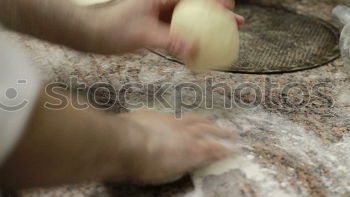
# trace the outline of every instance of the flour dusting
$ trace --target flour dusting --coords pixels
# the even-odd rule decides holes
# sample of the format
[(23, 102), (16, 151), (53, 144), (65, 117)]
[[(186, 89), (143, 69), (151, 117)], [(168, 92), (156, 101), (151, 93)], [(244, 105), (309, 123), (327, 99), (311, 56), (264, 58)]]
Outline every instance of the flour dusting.
[[(271, 146), (282, 150), (296, 160), (294, 164), (299, 166), (302, 170), (306, 165), (312, 172), (325, 190), (331, 191), (330, 196), (341, 197), (350, 193), (350, 159), (348, 155), (350, 151), (350, 136), (344, 137), (340, 142), (328, 145), (322, 142), (318, 136), (284, 117), (258, 110), (253, 110), (248, 112), (228, 113), (217, 115), (219, 125), (236, 132), (241, 136), (238, 139), (238, 146), (243, 147), (247, 150), (253, 150), (256, 143), (263, 142), (268, 144), (271, 152), (275, 151)], [(193, 173), (192, 177), (195, 187), (194, 191), (186, 195), (186, 197), (207, 197), (203, 190), (203, 181), (206, 177), (215, 176), (222, 176), (229, 171), (234, 170), (238, 170), (242, 172), (246, 178), (254, 182), (257, 196), (281, 197), (298, 196), (310, 196), (307, 183), (295, 182), (295, 177), (289, 177), (284, 175), (283, 179), (276, 177), (282, 173), (276, 164), (272, 165), (266, 165), (261, 163), (254, 152), (246, 151), (236, 157), (223, 160), (213, 164), (204, 169), (199, 170)], [(298, 183), (297, 186), (290, 183)], [(327, 172), (327, 175), (322, 174)], [(232, 179), (236, 178), (233, 175)]]
[(257, 163), (253, 161), (253, 157), (250, 155), (246, 155), (244, 156), (239, 156), (225, 159), (214, 163), (205, 168), (195, 171), (192, 175), (192, 179), (195, 186), (195, 190), (184, 197), (207, 197), (203, 190), (203, 181), (205, 177), (212, 176), (219, 176), (229, 171), (237, 169), (241, 170), (247, 177), (247, 178), (260, 183), (260, 196), (279, 197), (294, 197), (298, 196), (293, 194), (296, 193), (290, 189), (289, 190), (283, 190), (280, 185), (281, 184), (272, 178), (271, 174), (277, 173), (272, 170), (264, 169)]

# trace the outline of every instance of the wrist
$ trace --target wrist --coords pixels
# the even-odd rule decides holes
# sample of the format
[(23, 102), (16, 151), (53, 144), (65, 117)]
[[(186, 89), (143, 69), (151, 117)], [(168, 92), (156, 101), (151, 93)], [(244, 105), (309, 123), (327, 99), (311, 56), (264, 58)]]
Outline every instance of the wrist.
[(115, 150), (113, 155), (114, 159), (110, 163), (114, 166), (118, 166), (118, 168), (113, 168), (118, 171), (113, 173), (118, 175), (124, 179), (129, 180), (133, 180), (137, 179), (138, 174), (140, 171), (140, 165), (141, 165), (145, 155), (145, 140), (147, 140), (147, 137), (143, 131), (139, 126), (137, 121), (132, 113), (122, 113), (112, 118), (112, 122), (111, 126), (114, 127), (113, 132), (117, 139), (113, 142), (114, 148), (111, 150)]
[(65, 45), (69, 46), (75, 49), (86, 52), (95, 52), (94, 50), (97, 40), (98, 29), (97, 28), (96, 13), (97, 11), (93, 8), (86, 7), (80, 6), (76, 6), (74, 14), (70, 20), (70, 24), (66, 33), (66, 38), (67, 42)]
[(102, 121), (101, 127), (98, 132), (97, 130), (99, 139), (97, 142), (98, 143), (94, 161), (96, 161), (92, 164), (92, 168), (99, 169), (99, 176), (101, 180), (105, 180), (126, 179), (129, 177), (128, 172), (128, 159), (130, 155), (129, 148), (127, 142), (130, 137), (129, 132), (126, 128), (127, 121), (123, 115), (104, 115), (102, 120), (100, 120), (100, 124)]
[[(118, 6), (95, 8), (86, 8), (84, 15), (83, 23), (85, 28), (85, 34), (86, 38), (81, 40), (83, 45), (84, 45), (82, 50), (87, 52), (91, 52), (103, 54), (118, 54), (124, 51), (126, 41), (125, 38), (125, 31), (126, 29), (124, 23), (125, 18), (122, 17), (123, 13), (123, 9), (121, 5), (116, 5)], [(115, 42), (118, 41), (118, 43)]]

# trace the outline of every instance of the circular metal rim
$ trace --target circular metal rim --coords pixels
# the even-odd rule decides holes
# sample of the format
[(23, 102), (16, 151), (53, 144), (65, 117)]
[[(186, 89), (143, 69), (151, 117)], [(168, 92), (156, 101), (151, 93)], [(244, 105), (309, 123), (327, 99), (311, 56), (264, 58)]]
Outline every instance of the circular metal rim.
[[(237, 69), (231, 70), (227, 69), (221, 70), (216, 70), (216, 71), (233, 73), (254, 74), (277, 74), (290, 73), (307, 70), (315, 68), (326, 65), (335, 60), (339, 58), (340, 58), (339, 44), (339, 40), (340, 32), (336, 26), (330, 23), (329, 23), (323, 19), (315, 16), (298, 13), (296, 11), (280, 6), (270, 6), (254, 5), (256, 6), (264, 8), (269, 8), (282, 9), (286, 12), (309, 18), (314, 21), (320, 23), (331, 32), (334, 37), (336, 41), (335, 48), (330, 52), (330, 56), (329, 56), (321, 63), (314, 63), (311, 65), (306, 62), (304, 62), (304, 66), (293, 67), (289, 70), (280, 70), (282, 69), (274, 70), (263, 70), (257, 71), (251, 70)], [(154, 53), (167, 60), (170, 61), (184, 65), (184, 63), (176, 58), (153, 49), (147, 49), (149, 50), (153, 53)], [(235, 67), (233, 68), (237, 68), (239, 67)]]

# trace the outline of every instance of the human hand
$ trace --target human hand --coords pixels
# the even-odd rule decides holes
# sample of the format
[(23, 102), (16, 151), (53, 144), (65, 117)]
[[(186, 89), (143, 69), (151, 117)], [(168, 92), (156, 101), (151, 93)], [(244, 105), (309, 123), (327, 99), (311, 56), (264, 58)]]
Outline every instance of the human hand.
[[(193, 42), (177, 35), (170, 35), (170, 23), (173, 10), (176, 5), (180, 0), (126, 0), (116, 5), (96, 11), (91, 22), (94, 26), (94, 35), (92, 36), (93, 44), (90, 46), (92, 51), (110, 54), (115, 54), (122, 53), (145, 47), (158, 48), (162, 48), (182, 58), (186, 59), (195, 53), (195, 46)], [(228, 9), (234, 9), (234, 2), (231, 0), (215, 0)], [(236, 20), (239, 26), (244, 23), (244, 17), (232, 13), (233, 20)]]
[(125, 171), (129, 174), (125, 175), (132, 180), (148, 183), (157, 183), (166, 181), (190, 171), (197, 167), (200, 167), (218, 159), (228, 156), (234, 151), (214, 139), (232, 139), (232, 135), (230, 132), (220, 128), (207, 118), (195, 115), (184, 115), (181, 120), (176, 119), (173, 115), (146, 111), (124, 114), (124, 125), (127, 129), (124, 138), (125, 149), (127, 152), (124, 161), (120, 161), (126, 166)]
[[(233, 0), (217, 0), (218, 2), (228, 9), (233, 10), (235, 7), (235, 1)], [(239, 30), (240, 28), (244, 23), (245, 21), (245, 18), (243, 16), (233, 13), (234, 18), (236, 21), (238, 25)]]

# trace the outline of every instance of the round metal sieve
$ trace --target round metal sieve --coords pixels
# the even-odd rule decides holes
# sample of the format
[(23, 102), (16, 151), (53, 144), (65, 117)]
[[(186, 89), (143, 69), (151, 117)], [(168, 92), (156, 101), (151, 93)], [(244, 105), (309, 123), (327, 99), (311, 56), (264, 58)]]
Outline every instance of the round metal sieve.
[[(280, 8), (257, 6), (248, 4), (238, 6), (236, 12), (242, 15), (246, 18), (246, 23), (241, 30), (241, 42), (240, 57), (239, 61), (233, 64), (227, 71), (233, 72), (254, 73), (276, 73), (298, 71), (323, 65), (333, 60), (339, 56), (338, 44), (339, 34), (338, 30), (333, 26), (322, 20), (314, 17), (298, 14), (288, 10)], [(179, 60), (162, 51), (152, 51), (169, 60), (181, 63)]]

